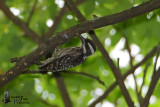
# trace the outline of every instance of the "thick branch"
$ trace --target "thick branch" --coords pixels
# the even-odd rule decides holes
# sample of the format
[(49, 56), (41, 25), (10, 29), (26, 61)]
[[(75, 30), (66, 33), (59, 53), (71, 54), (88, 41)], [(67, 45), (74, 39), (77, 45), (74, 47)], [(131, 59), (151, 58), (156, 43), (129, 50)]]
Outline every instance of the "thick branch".
[(37, 33), (32, 30), (22, 21), (17, 17), (13, 15), (13, 14), (6, 5), (4, 1), (5, 0), (0, 0), (0, 8), (4, 13), (12, 22), (16, 24), (22, 29), (23, 29), (23, 30), (27, 36), (28, 36), (34, 41), (39, 44), (41, 43), (40, 38)]
[[(157, 51), (157, 47), (159, 46), (154, 47), (145, 57), (144, 57), (142, 61), (141, 61), (130, 69), (131, 70), (126, 71), (128, 72), (124, 74), (123, 77), (125, 80), (127, 76), (133, 73), (134, 73), (134, 72), (138, 67), (142, 65), (148, 60), (154, 56)], [(89, 107), (95, 107), (96, 104), (100, 102), (107, 97), (110, 92), (118, 85), (117, 82), (115, 82), (111, 85), (110, 86), (104, 93), (104, 94), (94, 101)]]
[[(81, 23), (66, 30), (60, 33), (56, 34), (56, 36), (51, 38), (47, 41), (32, 52), (27, 55), (23, 58), (12, 68), (7, 72), (1, 76), (0, 81), (0, 87), (4, 86), (5, 84), (9, 82), (15, 78), (20, 74), (28, 67), (33, 64), (34, 61), (36, 61), (43, 56), (54, 50), (56, 46), (57, 46), (66, 42), (76, 35), (77, 33), (80, 34), (88, 31), (91, 29), (95, 29), (109, 25), (121, 22), (132, 18), (140, 15), (151, 11), (156, 9), (160, 8), (160, 0), (153, 0), (149, 2), (147, 2), (145, 3), (136, 7), (132, 8), (128, 10), (123, 11), (119, 13), (114, 14), (96, 19), (90, 21), (86, 21)], [(2, 5), (3, 0), (0, 0), (1, 2), (0, 4), (0, 8), (5, 7)], [(13, 21), (13, 18), (12, 19)]]
[[(89, 33), (95, 42), (99, 49), (103, 55), (106, 61), (109, 65), (119, 85), (123, 94), (128, 105), (128, 106), (132, 106), (133, 107), (134, 105), (133, 101), (132, 101), (130, 96), (127, 90), (127, 89), (124, 84), (123, 78), (119, 70), (119, 68), (118, 70), (110, 57), (108, 53), (104, 48), (103, 46), (98, 39), (95, 34), (94, 31), (89, 31)], [(66, 2), (66, 3), (71, 10), (73, 10), (77, 17), (81, 22), (86, 21), (85, 17), (84, 17), (76, 7), (74, 4), (75, 3), (71, 0), (65, 0)]]

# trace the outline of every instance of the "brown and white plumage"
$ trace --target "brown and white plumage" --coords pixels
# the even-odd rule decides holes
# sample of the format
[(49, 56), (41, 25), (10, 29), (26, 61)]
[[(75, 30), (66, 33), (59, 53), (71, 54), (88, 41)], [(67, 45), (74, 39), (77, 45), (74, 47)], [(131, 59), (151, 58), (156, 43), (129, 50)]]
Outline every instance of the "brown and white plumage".
[(46, 59), (48, 60), (42, 61), (41, 60), (40, 65), (39, 69), (42, 70), (60, 71), (70, 68), (74, 67), (83, 63), (86, 59), (88, 57), (92, 55), (93, 55), (96, 50), (96, 48), (93, 42), (89, 39), (84, 39), (81, 35), (80, 38), (82, 43), (80, 47), (73, 47), (61, 49), (58, 47), (55, 52), (52, 56), (53, 57)]

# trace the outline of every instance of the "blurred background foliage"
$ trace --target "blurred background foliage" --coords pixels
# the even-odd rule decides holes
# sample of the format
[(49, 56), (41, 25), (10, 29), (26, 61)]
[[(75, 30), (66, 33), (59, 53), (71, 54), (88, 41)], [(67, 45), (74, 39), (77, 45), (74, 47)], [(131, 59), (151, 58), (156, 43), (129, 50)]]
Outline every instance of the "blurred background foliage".
[[(116, 63), (119, 56), (120, 62), (121, 72), (123, 73), (130, 68), (129, 63), (129, 58), (128, 54), (126, 50), (124, 35), (128, 38), (129, 43), (131, 46), (131, 51), (134, 58), (134, 64), (138, 63), (155, 45), (157, 45), (160, 39), (160, 32), (159, 28), (160, 24), (160, 10), (156, 10), (146, 14), (142, 15), (124, 22), (122, 22), (113, 26), (112, 25), (105, 27), (97, 29), (95, 31), (99, 39)], [(92, 56), (87, 59), (86, 62), (81, 65), (71, 69), (72, 71), (83, 72), (97, 76), (106, 83), (106, 87), (100, 84), (95, 80), (84, 76), (73, 74), (62, 73), (69, 94), (74, 107), (85, 107), (89, 104), (95, 99), (102, 95), (109, 85), (113, 83), (115, 80), (114, 76), (108, 65), (101, 54), (97, 48), (96, 54)], [(18, 96), (16, 95), (27, 97), (29, 100), (30, 104), (17, 104), (14, 106), (21, 107), (26, 107), (31, 106), (38, 107), (42, 107), (49, 106), (43, 101), (46, 101), (50, 104), (54, 104), (60, 107), (64, 107), (63, 102), (55, 80), (52, 76), (50, 76), (39, 74), (22, 74), (12, 81), (3, 87), (0, 91), (0, 99), (4, 98), (3, 97), (3, 93), (4, 89), (8, 88), (12, 96)], [(22, 30), (14, 24), (0, 11), (0, 73), (6, 72), (9, 69), (15, 65), (9, 62), (10, 58), (16, 57), (23, 56), (29, 53), (37, 47), (38, 45), (25, 35)], [(85, 2), (78, 6), (78, 8), (86, 18), (88, 20), (92, 20), (94, 15), (100, 17), (116, 13), (140, 4), (148, 0), (85, 0)], [(50, 27), (47, 22), (51, 24), (54, 23), (54, 18), (62, 7), (65, 2), (62, 0), (38, 0), (37, 3), (36, 8), (28, 26), (40, 35), (44, 35)], [(34, 3), (34, 0), (5, 0), (5, 2), (12, 12), (19, 18), (23, 21), (26, 22), (30, 12)], [(119, 87), (116, 87), (102, 103), (97, 105), (97, 107), (114, 107), (113, 104), (117, 107), (125, 107), (127, 106)], [(79, 23), (75, 15), (71, 12), (67, 12), (63, 17), (58, 26), (55, 33), (60, 32), (66, 29)], [(137, 101), (135, 90), (135, 86), (133, 82), (133, 77), (129, 76), (125, 82), (131, 96), (136, 103)], [(159, 91), (160, 87), (160, 83), (158, 83), (154, 92), (151, 103), (149, 107), (157, 107), (160, 103), (160, 96)], [(153, 69), (153, 59), (147, 61), (151, 64), (147, 73), (146, 83), (143, 92), (144, 96), (149, 84), (151, 79), (150, 79)], [(136, 76), (139, 87), (142, 81), (143, 72), (145, 65), (143, 65), (136, 70)], [(74, 38), (70, 42), (64, 45), (64, 47), (74, 46), (80, 45), (79, 40)], [(13, 103), (4, 104), (0, 101), (0, 107), (14, 107)], [(90, 38), (88, 34), (84, 33), (83, 36)], [(32, 65), (31, 69), (35, 69), (36, 67)]]

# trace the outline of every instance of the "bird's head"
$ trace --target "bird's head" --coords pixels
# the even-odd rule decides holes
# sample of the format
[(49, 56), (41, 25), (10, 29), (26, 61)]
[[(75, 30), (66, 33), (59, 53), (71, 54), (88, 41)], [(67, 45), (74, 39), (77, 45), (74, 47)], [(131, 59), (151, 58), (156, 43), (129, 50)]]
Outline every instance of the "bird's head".
[(81, 35), (80, 37), (82, 44), (83, 53), (85, 56), (86, 57), (90, 56), (94, 54), (96, 50), (96, 47), (92, 40), (88, 39), (84, 39)]

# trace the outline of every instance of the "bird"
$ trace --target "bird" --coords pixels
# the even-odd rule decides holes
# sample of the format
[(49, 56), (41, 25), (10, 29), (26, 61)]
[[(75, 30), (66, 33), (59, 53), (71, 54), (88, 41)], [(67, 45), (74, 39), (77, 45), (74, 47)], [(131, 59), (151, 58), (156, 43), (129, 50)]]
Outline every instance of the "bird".
[(49, 58), (43, 61), (38, 62), (37, 64), (40, 65), (39, 70), (44, 70), (56, 72), (58, 71), (62, 71), (67, 69), (72, 68), (81, 64), (90, 56), (94, 54), (96, 50), (96, 47), (94, 43), (91, 39), (87, 39), (83, 38), (80, 34), (79, 36), (81, 41), (81, 46), (77, 47), (70, 47), (62, 49), (61, 50), (60, 46), (56, 47), (54, 54)]

